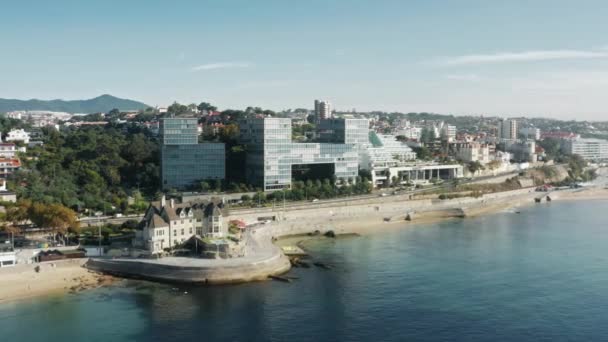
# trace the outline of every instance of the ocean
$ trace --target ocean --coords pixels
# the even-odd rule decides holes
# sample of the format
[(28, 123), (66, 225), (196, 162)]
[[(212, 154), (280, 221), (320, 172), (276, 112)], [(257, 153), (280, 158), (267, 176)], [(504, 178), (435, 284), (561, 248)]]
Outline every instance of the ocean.
[(482, 217), (385, 230), (365, 236), (311, 241), (306, 244), (314, 259), (333, 265), (332, 269), (293, 269), (289, 275), (299, 278), (291, 283), (272, 281), (226, 286), (204, 287), (180, 286), (131, 280), (120, 281), (112, 286), (84, 292), (16, 302), (0, 305), (0, 338), (4, 341), (301, 341), (608, 341), (608, 200), (546, 203)]

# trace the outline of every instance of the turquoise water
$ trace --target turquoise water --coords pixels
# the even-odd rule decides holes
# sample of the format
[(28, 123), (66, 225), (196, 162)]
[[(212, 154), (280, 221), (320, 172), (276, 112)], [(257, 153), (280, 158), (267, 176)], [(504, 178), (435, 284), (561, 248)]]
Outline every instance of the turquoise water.
[(574, 341), (608, 341), (608, 201), (546, 203), (521, 209), (521, 213), (502, 213), (486, 217), (392, 230), (366, 237), (329, 240), (311, 245), (315, 258), (334, 264), (334, 269), (295, 269), (290, 273), (301, 278), (292, 283), (268, 282), (230, 286), (189, 288), (125, 280), (115, 286), (77, 294), (0, 305), (0, 335), (3, 341), (334, 341)]

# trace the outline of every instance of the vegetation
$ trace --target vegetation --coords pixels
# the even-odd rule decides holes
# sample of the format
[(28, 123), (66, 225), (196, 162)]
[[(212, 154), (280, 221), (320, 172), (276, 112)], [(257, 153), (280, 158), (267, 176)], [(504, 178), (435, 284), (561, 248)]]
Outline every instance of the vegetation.
[(298, 201), (320, 199), (329, 199), (344, 196), (367, 194), (371, 192), (372, 188), (370, 181), (366, 178), (357, 177), (354, 184), (350, 183), (334, 182), (330, 179), (318, 180), (314, 181), (310, 180), (306, 181), (293, 181), (291, 190), (278, 191), (270, 193), (258, 192), (252, 197), (244, 194), (241, 198), (245, 205), (266, 205), (278, 201)]
[(133, 196), (137, 205), (141, 206), (142, 192), (146, 195), (152, 195), (157, 191), (159, 182), (158, 142), (141, 129), (132, 126), (122, 127), (108, 125), (103, 127), (91, 127), (71, 128), (58, 132), (51, 128), (43, 129), (46, 137), (45, 146), (33, 148), (27, 153), (29, 157), (23, 160), (24, 168), (10, 177), (10, 185), (17, 193), (19, 197), (43, 204), (61, 204), (79, 212), (87, 208), (111, 213), (116, 210), (126, 211), (130, 208), (126, 200), (129, 195)]
[(77, 233), (80, 228), (76, 213), (72, 210), (60, 204), (48, 204), (38, 203), (27, 200), (21, 200), (16, 203), (4, 204), (6, 208), (5, 220), (9, 225), (5, 225), (3, 229), (11, 230), (17, 226), (26, 223), (29, 219), (36, 227), (42, 227), (51, 229), (54, 233), (56, 237), (65, 238), (70, 233)]

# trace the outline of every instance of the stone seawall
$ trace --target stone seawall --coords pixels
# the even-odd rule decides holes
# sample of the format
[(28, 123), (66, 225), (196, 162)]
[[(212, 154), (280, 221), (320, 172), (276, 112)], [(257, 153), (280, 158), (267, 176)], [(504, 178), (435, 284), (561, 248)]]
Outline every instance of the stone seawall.
[(269, 275), (278, 275), (287, 272), (291, 266), (288, 258), (282, 253), (278, 253), (262, 261), (244, 263), (236, 265), (222, 266), (221, 262), (216, 266), (207, 267), (203, 266), (187, 266), (171, 265), (153, 262), (121, 259), (117, 260), (107, 259), (90, 259), (85, 266), (92, 270), (124, 277), (175, 283), (211, 284), (227, 284), (266, 280)]

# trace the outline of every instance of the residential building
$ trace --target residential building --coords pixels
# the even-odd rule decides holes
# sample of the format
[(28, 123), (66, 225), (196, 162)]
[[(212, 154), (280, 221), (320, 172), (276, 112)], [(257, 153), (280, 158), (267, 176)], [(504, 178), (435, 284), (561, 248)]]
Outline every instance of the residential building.
[(531, 140), (524, 141), (518, 142), (514, 142), (509, 140), (504, 142), (505, 150), (511, 154), (512, 159), (518, 162), (535, 162), (539, 159), (536, 153), (536, 142)]
[(500, 140), (516, 140), (518, 137), (518, 125), (517, 120), (513, 119), (502, 119), (499, 124), (499, 130), (498, 128), (499, 135)]
[(486, 164), (491, 161), (490, 154), (490, 149), (489, 144), (485, 144), (477, 142), (472, 142), (468, 143), (456, 143), (449, 145), (458, 160), (469, 163), (474, 162), (478, 162), (482, 164)]
[(26, 144), (29, 143), (30, 139), (30, 135), (23, 129), (12, 129), (12, 130), (8, 132), (6, 137), (5, 138), (5, 142), (18, 141), (20, 141)]
[(541, 132), (539, 128), (533, 127), (525, 127), (527, 128), (523, 128), (518, 132), (526, 138), (524, 139), (540, 140), (541, 136)]
[(21, 163), (19, 159), (15, 158), (1, 158), (0, 156), (0, 176), (1, 178), (5, 178), (12, 174), (16, 171), (20, 169), (21, 165)]
[(8, 159), (15, 158), (18, 151), (21, 152), (25, 152), (25, 146), (21, 149), (17, 149), (15, 144), (13, 143), (0, 143), (0, 158), (6, 158)]
[(583, 159), (591, 161), (608, 161), (608, 140), (594, 139), (576, 139), (572, 140), (565, 140), (564, 146), (566, 153), (573, 155), (575, 154), (581, 156)]
[(456, 136), (457, 129), (456, 126), (447, 124), (443, 124), (440, 135), (443, 141), (451, 142), (455, 140)]
[(404, 136), (406, 139), (419, 141), (421, 137), (423, 128), (414, 126), (409, 126), (395, 132), (396, 136)]
[(160, 201), (151, 203), (144, 216), (144, 226), (143, 231), (139, 240), (134, 241), (135, 245), (143, 247), (153, 254), (161, 253), (165, 248), (171, 248), (182, 244), (194, 236), (214, 238), (219, 238), (226, 237), (228, 233), (228, 227), (223, 222), (223, 211), (221, 203), (209, 202), (205, 201), (201, 202), (176, 203), (173, 199), (167, 200), (163, 195)]
[(221, 143), (198, 143), (198, 126), (196, 118), (165, 118), (160, 120), (161, 160), (161, 177), (163, 189), (179, 188), (186, 188), (204, 180), (221, 180), (225, 178), (225, 145)]
[(322, 120), (329, 119), (333, 117), (331, 109), (331, 105), (329, 101), (327, 101), (315, 100), (314, 105), (315, 121), (318, 122)]
[[(246, 177), (249, 183), (259, 187), (266, 191), (270, 191), (291, 188), (292, 172), (300, 168), (324, 164), (332, 169), (331, 173), (328, 177), (334, 176), (341, 180), (355, 182), (358, 172), (358, 154), (355, 143), (361, 139), (360, 132), (352, 132), (353, 128), (358, 128), (357, 122), (349, 121), (357, 119), (337, 119), (343, 121), (335, 124), (337, 136), (331, 139), (343, 143), (292, 143), (292, 135), (291, 118), (250, 118), (240, 122), (240, 141), (247, 146)], [(365, 128), (365, 135), (367, 138), (367, 128)]]
[(0, 201), (5, 202), (11, 202), (15, 203), (17, 200), (16, 194), (13, 192), (7, 190), (6, 184), (6, 180), (1, 178), (0, 179)]

